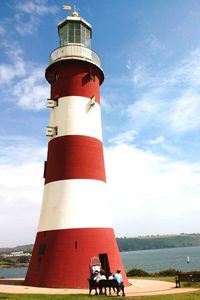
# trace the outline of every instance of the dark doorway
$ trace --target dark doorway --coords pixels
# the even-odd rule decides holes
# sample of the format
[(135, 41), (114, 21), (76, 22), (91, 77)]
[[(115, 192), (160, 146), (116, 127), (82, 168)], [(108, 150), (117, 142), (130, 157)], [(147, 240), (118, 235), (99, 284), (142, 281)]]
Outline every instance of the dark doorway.
[(110, 271), (109, 263), (108, 261), (108, 257), (106, 253), (101, 253), (103, 254), (99, 254), (99, 258), (101, 263), (102, 268), (105, 272), (107, 277), (108, 275), (109, 277)]

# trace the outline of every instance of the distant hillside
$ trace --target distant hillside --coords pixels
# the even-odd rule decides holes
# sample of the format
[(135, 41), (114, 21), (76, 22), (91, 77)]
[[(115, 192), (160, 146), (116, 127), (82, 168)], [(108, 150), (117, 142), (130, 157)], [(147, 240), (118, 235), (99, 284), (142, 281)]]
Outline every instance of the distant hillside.
[(200, 246), (200, 235), (199, 233), (197, 234), (187, 234), (173, 235), (169, 235), (161, 236), (163, 235), (150, 236), (131, 238), (117, 238), (117, 240), (118, 246), (121, 252), (124, 251), (144, 250), (155, 249), (170, 248)]
[(0, 248), (0, 254), (2, 253), (6, 253), (10, 252), (24, 250), (22, 251), (28, 252), (32, 251), (33, 245), (34, 244), (30, 244), (26, 245), (22, 245), (11, 248)]
[[(196, 234), (190, 234), (168, 235), (163, 235), (149, 236), (129, 238), (125, 237), (116, 239), (118, 244), (119, 249), (121, 252), (126, 251), (146, 250), (155, 249), (169, 248), (186, 247), (200, 246), (200, 234), (198, 233)], [(29, 245), (24, 245), (18, 246), (11, 248), (0, 248), (0, 254), (3, 253), (7, 253), (13, 251), (17, 251), (21, 250), (29, 252), (32, 251), (33, 245), (31, 244), (27, 244)]]

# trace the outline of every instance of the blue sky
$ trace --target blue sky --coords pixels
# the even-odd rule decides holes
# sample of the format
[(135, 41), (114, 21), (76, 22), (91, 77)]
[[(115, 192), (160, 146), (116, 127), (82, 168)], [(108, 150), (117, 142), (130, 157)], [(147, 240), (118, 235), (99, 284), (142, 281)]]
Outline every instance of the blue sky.
[(92, 48), (100, 55), (105, 73), (105, 81), (101, 88), (102, 117), (108, 187), (108, 197), (112, 205), (113, 221), (117, 236), (132, 236), (154, 234), (166, 234), (186, 232), (199, 232), (200, 224), (200, 160), (199, 156), (200, 140), (200, 22), (200, 0), (175, 0), (171, 1), (159, 0), (87, 0), (68, 1), (42, 0), (22, 1), (8, 0), (0, 2), (0, 87), (1, 109), (0, 146), (0, 198), (1, 208), (0, 227), (5, 229), (0, 231), (0, 247), (29, 243), (33, 243), (38, 223), (43, 191), (43, 162), (46, 158), (47, 142), (44, 132), (49, 120), (49, 112), (46, 106), (46, 100), (49, 96), (49, 86), (43, 77), (51, 51), (58, 47), (57, 24), (70, 13), (62, 9), (63, 4), (70, 5), (77, 4), (79, 15), (93, 26), (93, 35)]

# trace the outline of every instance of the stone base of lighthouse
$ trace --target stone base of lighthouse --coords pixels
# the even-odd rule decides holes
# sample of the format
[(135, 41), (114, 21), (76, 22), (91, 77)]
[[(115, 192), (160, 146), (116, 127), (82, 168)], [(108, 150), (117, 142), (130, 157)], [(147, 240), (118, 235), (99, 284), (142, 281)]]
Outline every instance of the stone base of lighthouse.
[(36, 239), (29, 270), (26, 276), (25, 283), (26, 285), (56, 288), (88, 288), (88, 279), (90, 276), (90, 261), (92, 257), (97, 256), (101, 261), (102, 266), (108, 274), (109, 271), (114, 272), (118, 269), (121, 269), (124, 280), (124, 285), (128, 284), (126, 275), (123, 266), (115, 238), (114, 232), (112, 228), (78, 228), (74, 229), (53, 230), (38, 232)]

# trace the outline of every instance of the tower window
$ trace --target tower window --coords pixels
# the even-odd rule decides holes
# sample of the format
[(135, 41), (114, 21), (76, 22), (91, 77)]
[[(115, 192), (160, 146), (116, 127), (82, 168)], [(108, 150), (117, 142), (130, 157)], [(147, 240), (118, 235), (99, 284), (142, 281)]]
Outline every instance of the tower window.
[(43, 255), (44, 254), (46, 249), (46, 245), (45, 244), (41, 244), (39, 247), (38, 253), (39, 255)]
[(55, 75), (55, 80), (57, 81), (59, 78), (59, 74), (57, 72)]

